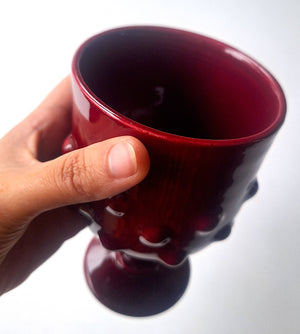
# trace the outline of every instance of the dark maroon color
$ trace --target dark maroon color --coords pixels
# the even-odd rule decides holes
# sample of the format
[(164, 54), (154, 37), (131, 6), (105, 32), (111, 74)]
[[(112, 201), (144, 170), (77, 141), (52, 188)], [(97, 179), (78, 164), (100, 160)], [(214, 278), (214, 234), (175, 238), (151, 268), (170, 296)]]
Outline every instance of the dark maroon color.
[(197, 34), (172, 29), (156, 27), (129, 27), (109, 31), (91, 38), (81, 46), (74, 57), (72, 72), (74, 101), (73, 110), (73, 130), (65, 145), (65, 151), (83, 147), (116, 136), (131, 135), (140, 139), (149, 151), (151, 166), (149, 174), (143, 182), (126, 192), (104, 201), (85, 205), (82, 210), (89, 213), (98, 225), (98, 231), (102, 245), (109, 250), (124, 250), (131, 256), (154, 260), (171, 266), (181, 264), (189, 253), (195, 252), (214, 241), (226, 238), (230, 233), (234, 217), (245, 200), (253, 195), (257, 189), (256, 175), (264, 157), (284, 119), (286, 106), (282, 90), (274, 78), (261, 66), (246, 55), (227, 45)]

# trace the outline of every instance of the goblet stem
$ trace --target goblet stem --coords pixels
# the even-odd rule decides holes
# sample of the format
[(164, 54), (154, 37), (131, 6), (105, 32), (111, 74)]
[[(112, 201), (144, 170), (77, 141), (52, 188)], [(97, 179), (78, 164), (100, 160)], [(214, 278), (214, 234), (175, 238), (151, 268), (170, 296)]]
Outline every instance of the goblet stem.
[(189, 261), (187, 260), (177, 267), (168, 267), (157, 262), (145, 260), (136, 259), (123, 252), (108, 251), (103, 247), (98, 239), (94, 238), (90, 243), (85, 254), (84, 267), (85, 276), (89, 287), (97, 299), (108, 308), (119, 313), (130, 316), (140, 317), (153, 315), (165, 311), (175, 304), (181, 297), (185, 291), (188, 284), (190, 271)]

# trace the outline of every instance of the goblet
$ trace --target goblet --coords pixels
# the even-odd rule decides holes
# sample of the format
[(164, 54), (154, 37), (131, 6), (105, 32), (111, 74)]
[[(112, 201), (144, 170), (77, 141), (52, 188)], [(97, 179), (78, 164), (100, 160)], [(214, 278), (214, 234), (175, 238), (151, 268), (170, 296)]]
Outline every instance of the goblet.
[(97, 237), (92, 240), (85, 255), (84, 268), (88, 285), (99, 300), (114, 311), (133, 316), (145, 316), (162, 312), (174, 304), (184, 292), (189, 280), (189, 268), (188, 255), (199, 250), (215, 241), (222, 240), (229, 236), (235, 216), (245, 200), (254, 195), (257, 190), (256, 175), (264, 157), (284, 119), (286, 106), (283, 92), (274, 77), (259, 64), (240, 51), (216, 40), (193, 33), (169, 28), (144, 26), (118, 28), (94, 36), (81, 45), (75, 55), (72, 63), (73, 105), (72, 131), (62, 147), (64, 152), (83, 147), (115, 136), (128, 135), (134, 136), (142, 141), (148, 150), (151, 163), (150, 172), (144, 181), (124, 193), (105, 200), (81, 205), (77, 208), (90, 218), (91, 228)]

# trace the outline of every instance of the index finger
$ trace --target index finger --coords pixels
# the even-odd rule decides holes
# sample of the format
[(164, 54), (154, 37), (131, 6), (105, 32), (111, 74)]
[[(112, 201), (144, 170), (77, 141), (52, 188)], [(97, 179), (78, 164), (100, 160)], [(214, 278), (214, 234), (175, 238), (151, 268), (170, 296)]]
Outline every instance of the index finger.
[(61, 145), (71, 128), (72, 96), (70, 76), (67, 76), (55, 87), (39, 106), (22, 121), (11, 130), (1, 139), (2, 145), (6, 150), (7, 155), (29, 155), (31, 159), (37, 159), (42, 161), (49, 160), (60, 154)]
[(56, 157), (60, 152), (62, 142), (71, 130), (72, 96), (70, 75), (63, 80), (54, 89), (36, 109), (35, 111), (31, 113), (21, 126), (27, 127), (37, 134), (36, 152), (35, 154), (38, 159), (42, 161), (49, 160)]
[(21, 122), (8, 132), (1, 140), (0, 150), (1, 156), (5, 156), (6, 161), (15, 161), (32, 162), (35, 158), (43, 161), (52, 159), (59, 155), (62, 142), (69, 132), (71, 127), (72, 96), (70, 76), (67, 76), (56, 86), (40, 105)]

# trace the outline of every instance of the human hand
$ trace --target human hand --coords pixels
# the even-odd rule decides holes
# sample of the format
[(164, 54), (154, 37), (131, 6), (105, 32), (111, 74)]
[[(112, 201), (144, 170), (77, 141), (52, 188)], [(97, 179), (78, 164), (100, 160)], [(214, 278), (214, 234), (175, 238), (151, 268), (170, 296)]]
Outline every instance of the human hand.
[(70, 132), (72, 100), (70, 79), (68, 76), (54, 89), (38, 108), (0, 140), (0, 295), (12, 289), (24, 281), (36, 268), (50, 257), (62, 244), (66, 240), (72, 237), (87, 225), (85, 218), (72, 208), (74, 204), (100, 200), (127, 190), (142, 180), (147, 174), (149, 167), (149, 159), (147, 151), (141, 142), (132, 137), (118, 137), (77, 150), (60, 156), (61, 146), (64, 139)]

